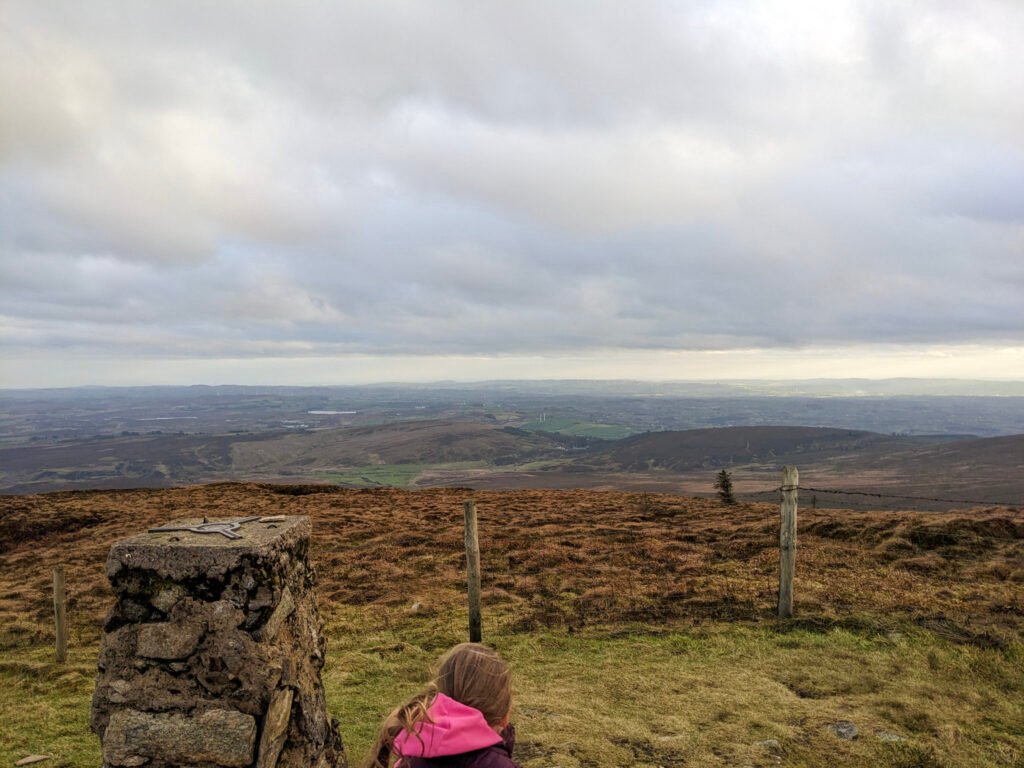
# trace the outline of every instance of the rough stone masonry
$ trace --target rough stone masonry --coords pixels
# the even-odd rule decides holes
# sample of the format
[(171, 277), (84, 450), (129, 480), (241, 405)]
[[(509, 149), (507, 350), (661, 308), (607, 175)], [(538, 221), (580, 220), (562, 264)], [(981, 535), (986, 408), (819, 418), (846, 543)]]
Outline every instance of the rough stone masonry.
[[(148, 532), (114, 544), (106, 568), (117, 600), (106, 622), (90, 724), (102, 741), (104, 766), (275, 768), (347, 768), (337, 724), (327, 713), (321, 675), (326, 647), (314, 592), (315, 575), (308, 561), (311, 527), (307, 517), (254, 518), (240, 524), (234, 533), (180, 531)], [(166, 527), (196, 526), (204, 520), (183, 520)]]

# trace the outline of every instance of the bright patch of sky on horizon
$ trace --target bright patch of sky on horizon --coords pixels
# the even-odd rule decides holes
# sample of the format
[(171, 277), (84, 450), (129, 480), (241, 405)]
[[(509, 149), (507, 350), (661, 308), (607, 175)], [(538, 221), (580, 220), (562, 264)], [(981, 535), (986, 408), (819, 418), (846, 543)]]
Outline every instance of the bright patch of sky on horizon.
[(406, 380), (528, 378), (724, 379), (917, 376), (1024, 379), (1024, 4), (1012, 0), (971, 2), (457, 2), (44, 2), (7, 0), (0, 19), (0, 387), (180, 383), (339, 384)]

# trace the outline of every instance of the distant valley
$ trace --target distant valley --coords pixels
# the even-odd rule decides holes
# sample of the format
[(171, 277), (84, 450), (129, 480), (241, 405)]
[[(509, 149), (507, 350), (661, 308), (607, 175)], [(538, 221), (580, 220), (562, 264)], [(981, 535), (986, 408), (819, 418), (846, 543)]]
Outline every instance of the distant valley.
[[(715, 472), (729, 469), (741, 499), (770, 500), (783, 464), (799, 467), (803, 486), (824, 491), (804, 494), (806, 503), (857, 508), (948, 508), (970, 502), (1024, 504), (1024, 397), (793, 398), (736, 396), (712, 398), (602, 392), (571, 394), (551, 385), (547, 391), (492, 386), (480, 389), (366, 389), (333, 390), (228, 388), (61, 391), (5, 396), (0, 447), (0, 493), (29, 493), (59, 490), (159, 487), (226, 480), (328, 483), (351, 487), (589, 488), (710, 495)], [(904, 495), (958, 500), (952, 504), (889, 498)], [(798, 423), (784, 426), (761, 423), (780, 412)]]

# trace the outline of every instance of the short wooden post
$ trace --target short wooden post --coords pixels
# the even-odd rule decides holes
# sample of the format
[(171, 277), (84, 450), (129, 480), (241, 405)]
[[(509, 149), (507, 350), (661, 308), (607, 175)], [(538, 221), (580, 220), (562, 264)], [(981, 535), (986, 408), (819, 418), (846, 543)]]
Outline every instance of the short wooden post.
[(793, 614), (793, 583), (795, 571), (797, 535), (797, 504), (799, 477), (797, 467), (787, 466), (783, 468), (781, 514), (780, 547), (780, 568), (778, 614), (779, 618), (790, 618)]
[(68, 643), (68, 635), (66, 601), (66, 589), (65, 570), (63, 565), (53, 568), (53, 595), (56, 631), (56, 661), (61, 664), (66, 660)]
[(481, 579), (479, 543), (478, 539), (476, 506), (475, 501), (465, 501), (464, 505), (465, 525), (465, 541), (467, 564), (469, 615), (469, 642), (481, 642)]

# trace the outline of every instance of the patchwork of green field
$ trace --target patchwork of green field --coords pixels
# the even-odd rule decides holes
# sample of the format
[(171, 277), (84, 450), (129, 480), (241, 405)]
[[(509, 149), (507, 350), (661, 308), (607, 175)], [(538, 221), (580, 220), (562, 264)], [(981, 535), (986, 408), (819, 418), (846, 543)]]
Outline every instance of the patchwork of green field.
[(534, 420), (523, 424), (520, 428), (530, 431), (545, 431), (574, 436), (589, 437), (611, 440), (620, 439), (637, 434), (637, 430), (625, 426), (575, 421), (570, 419), (546, 419), (542, 420)]
[(417, 479), (428, 469), (465, 469), (486, 466), (486, 462), (451, 462), (438, 464), (385, 464), (346, 468), (342, 470), (316, 473), (320, 476), (333, 482), (354, 487), (385, 487), (408, 488), (413, 487)]

